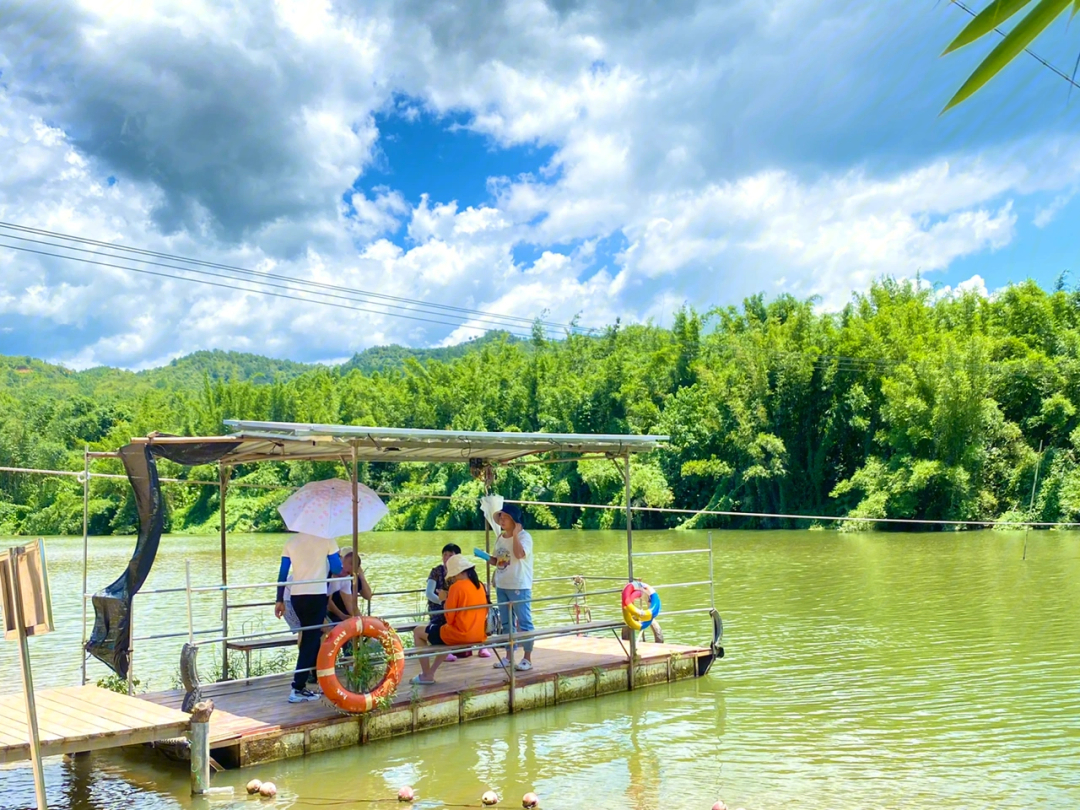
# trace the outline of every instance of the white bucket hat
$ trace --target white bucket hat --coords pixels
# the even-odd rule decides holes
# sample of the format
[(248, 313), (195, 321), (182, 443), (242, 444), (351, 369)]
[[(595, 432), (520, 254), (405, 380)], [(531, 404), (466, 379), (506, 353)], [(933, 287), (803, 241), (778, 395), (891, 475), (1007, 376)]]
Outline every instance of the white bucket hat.
[(471, 568), (475, 568), (475, 564), (463, 555), (458, 554), (450, 557), (446, 564), (446, 573), (448, 577), (455, 576)]

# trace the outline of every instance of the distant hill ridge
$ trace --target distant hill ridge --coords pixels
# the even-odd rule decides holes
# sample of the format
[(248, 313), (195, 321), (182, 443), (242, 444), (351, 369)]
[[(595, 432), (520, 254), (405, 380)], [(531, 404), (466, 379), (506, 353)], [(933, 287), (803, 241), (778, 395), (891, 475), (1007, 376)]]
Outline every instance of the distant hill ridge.
[[(76, 371), (27, 356), (0, 356), (0, 388), (28, 390), (43, 388), (68, 390), (74, 393), (89, 393), (99, 386), (120, 383), (158, 388), (191, 387), (201, 385), (203, 380), (266, 383), (276, 380), (286, 381), (325, 365), (273, 358), (251, 353), (219, 350), (202, 350), (173, 360), (166, 365), (137, 372), (105, 366)], [(343, 374), (356, 370), (366, 375), (385, 373), (401, 368), (411, 359), (424, 363), (432, 361), (446, 362), (463, 356), (495, 342), (521, 342), (507, 333), (492, 331), (479, 338), (453, 346), (436, 348), (412, 348), (396, 345), (372, 347), (358, 353), (340, 366), (328, 366)]]

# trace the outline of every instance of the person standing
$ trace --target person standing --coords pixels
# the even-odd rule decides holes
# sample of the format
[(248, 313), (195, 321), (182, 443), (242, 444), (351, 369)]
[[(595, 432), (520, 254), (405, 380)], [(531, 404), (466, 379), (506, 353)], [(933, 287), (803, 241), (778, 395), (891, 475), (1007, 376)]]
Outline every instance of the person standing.
[(285, 615), (284, 590), (291, 568), (293, 576), (289, 587), (292, 606), (301, 627), (306, 628), (300, 632), (298, 657), (288, 701), (294, 703), (317, 700), (319, 696), (307, 689), (308, 671), (315, 667), (321, 642), (323, 624), (327, 616), (328, 596), (327, 580), (331, 575), (338, 576), (342, 571), (342, 563), (336, 543), (330, 539), (297, 532), (291, 536), (283, 549), (279, 571), (275, 615), (279, 619)]
[[(531, 536), (523, 527), (521, 508), (515, 505), (507, 504), (493, 516), (502, 530), (496, 540), (493, 559), (488, 562), (495, 565), (494, 581), (500, 618), (505, 632), (514, 621), (514, 631), (524, 633), (534, 630), (531, 612), (531, 592), (533, 581), (533, 542)], [(513, 650), (508, 647), (505, 661), (496, 661), (494, 667), (499, 668), (512, 664), (517, 671), (527, 671), (532, 669), (533, 640), (529, 639), (521, 643), (524, 654), (522, 659), (513, 665)]]
[(328, 618), (335, 623), (353, 616), (361, 615), (357, 598), (353, 591), (354, 579), (359, 585), (359, 598), (371, 600), (373, 593), (358, 559), (355, 568), (353, 549), (344, 547), (339, 553), (342, 563), (342, 577), (349, 577), (329, 583), (328, 592)]

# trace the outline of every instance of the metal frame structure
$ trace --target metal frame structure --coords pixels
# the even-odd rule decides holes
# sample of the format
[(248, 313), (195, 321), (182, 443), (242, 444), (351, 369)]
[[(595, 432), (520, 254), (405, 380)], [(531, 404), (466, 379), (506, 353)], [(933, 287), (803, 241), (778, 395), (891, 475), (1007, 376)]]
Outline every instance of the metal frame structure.
[[(132, 632), (129, 647), (128, 687), (132, 691), (135, 641), (186, 635), (192, 644), (196, 635), (221, 634), (202, 643), (220, 642), (222, 646), (223, 679), (229, 678), (229, 590), (257, 586), (229, 585), (226, 504), (233, 466), (268, 461), (340, 461), (347, 469), (353, 488), (352, 548), (358, 554), (358, 508), (356, 502), (359, 462), (386, 462), (465, 463), (476, 460), (482, 462), (485, 491), (489, 493), (495, 467), (540, 463), (569, 463), (588, 458), (606, 458), (614, 461), (624, 479), (627, 556), (627, 581), (634, 581), (634, 557), (667, 552), (633, 552), (633, 507), (631, 499), (631, 455), (657, 450), (669, 437), (660, 435), (602, 435), (459, 431), (225, 420), (232, 434), (209, 437), (184, 437), (155, 434), (132, 440), (132, 444), (175, 445), (227, 445), (217, 462), (218, 472), (221, 560), (221, 585), (207, 588), (165, 589), (196, 591), (221, 589), (222, 601), (220, 628), (198, 632), (189, 624), (188, 632), (136, 638)], [(88, 509), (92, 458), (117, 458), (117, 453), (92, 452), (86, 449), (82, 479), (84, 500), (83, 551), (83, 646), (87, 641), (87, 570), (89, 531)], [(628, 675), (630, 688), (634, 689), (634, 664), (637, 658), (637, 634), (630, 634)], [(485, 548), (491, 553), (491, 531), (485, 520)], [(711, 534), (709, 549), (693, 550), (710, 553), (710, 581), (702, 584), (711, 584)], [(86, 683), (86, 657), (84, 652), (81, 676)], [(710, 608), (715, 615), (715, 606), (710, 599)]]

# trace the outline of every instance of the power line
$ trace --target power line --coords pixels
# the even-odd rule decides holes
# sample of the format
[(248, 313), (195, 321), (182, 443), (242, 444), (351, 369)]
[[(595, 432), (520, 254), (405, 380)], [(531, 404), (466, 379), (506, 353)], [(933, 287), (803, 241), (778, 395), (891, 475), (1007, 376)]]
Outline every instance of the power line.
[[(377, 303), (381, 301), (396, 302), (385, 306), (408, 310), (432, 310), (431, 314), (439, 314), (464, 320), (471, 318), (489, 321), (499, 321), (520, 326), (531, 326), (537, 322), (550, 329), (564, 329), (588, 333), (594, 331), (574, 325), (490, 312), (445, 304), (434, 303), (310, 280), (300, 280), (289, 276), (128, 246), (0, 221), (0, 229), (36, 235), (52, 240), (63, 240), (133, 255), (123, 256), (48, 242), (42, 243), (54, 248), (95, 254), (126, 261), (136, 261), (189, 272), (200, 272), (187, 265), (213, 268), (252, 277), (238, 280), (268, 283), (263, 279), (271, 279), (291, 285), (345, 293), (347, 298), (376, 299), (366, 303)], [(141, 257), (151, 257), (179, 263), (186, 266), (162, 265)], [(12, 234), (1, 234), (9, 238), (27, 241), (37, 241)]]
[[(113, 268), (165, 278), (272, 297), (308, 303), (313, 303), (348, 310), (384, 315), (457, 328), (469, 328), (484, 332), (484, 327), (473, 326), (463, 323), (454, 323), (396, 313), (388, 313), (383, 311), (285, 294), (187, 277), (88, 259), (71, 257), (25, 247), (0, 243), (1, 246), (18, 251), (76, 261), (94, 265)], [(506, 331), (515, 337), (528, 338), (523, 334)]]
[[(1077, 83), (1074, 78), (1068, 75), (1028, 48), (1024, 48), (1024, 52), (1066, 81), (1075, 88), (1080, 89), (1080, 84)], [(951, 0), (951, 5), (955, 5), (972, 17), (976, 17), (977, 13), (960, 0)], [(1006, 33), (997, 26), (992, 30), (1003, 38), (1006, 37)]]
[[(37, 240), (0, 232), (0, 238), (13, 239), (69, 251), (75, 251), (125, 261), (137, 261), (148, 265), (188, 272), (226, 280), (249, 281), (248, 279), (238, 279), (234, 276), (144, 259), (132, 259), (103, 252), (88, 249), (55, 244), (46, 240)], [(349, 296), (326, 292), (316, 291), (312, 292), (303, 289), (303, 282), (296, 282), (299, 287), (258, 280), (250, 280), (250, 283), (261, 284), (268, 287), (292, 291), (305, 292), (330, 298), (353, 301), (357, 300)], [(385, 304), (386, 307), (427, 314), (426, 311), (395, 304)], [(68, 256), (43, 252), (44, 254), (75, 261), (84, 261), (80, 257)], [(489, 325), (493, 328), (508, 328), (518, 324), (506, 324), (495, 321)], [(19, 246), (4, 243), (0, 242), (0, 246), (8, 247), (14, 250), (22, 250)], [(365, 311), (385, 314), (396, 317), (396, 313), (387, 312), (371, 309)], [(488, 318), (490, 316), (478, 315), (474, 319)], [(363, 298), (359, 301), (366, 303)], [(183, 278), (176, 276), (170, 276), (176, 278)], [(195, 279), (182, 279), (193, 281)], [(109, 265), (116, 267), (120, 265)], [(135, 268), (124, 268), (134, 270)]]

